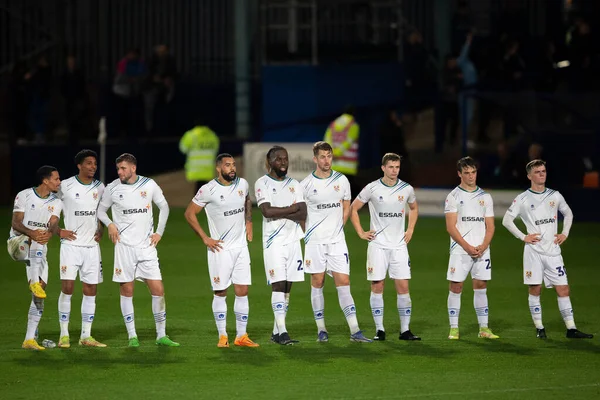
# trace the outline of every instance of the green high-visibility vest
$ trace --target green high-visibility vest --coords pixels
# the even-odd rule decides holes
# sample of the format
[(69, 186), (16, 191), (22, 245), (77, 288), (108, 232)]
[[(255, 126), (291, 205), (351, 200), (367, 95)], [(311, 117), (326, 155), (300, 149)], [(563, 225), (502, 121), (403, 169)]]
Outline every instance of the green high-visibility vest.
[(196, 126), (184, 134), (180, 141), (179, 146), (181, 152), (187, 155), (185, 167), (186, 171), (186, 179), (189, 181), (209, 181), (215, 176), (215, 160), (219, 150), (220, 141), (217, 135), (207, 126)]

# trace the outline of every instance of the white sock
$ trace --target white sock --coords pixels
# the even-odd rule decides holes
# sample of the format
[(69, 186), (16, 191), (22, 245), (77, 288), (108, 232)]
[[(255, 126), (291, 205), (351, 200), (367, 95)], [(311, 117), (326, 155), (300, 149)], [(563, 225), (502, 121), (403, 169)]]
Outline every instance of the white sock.
[(236, 329), (237, 333), (236, 336), (239, 337), (244, 336), (247, 332), (247, 328), (249, 309), (249, 304), (248, 297), (244, 296), (240, 297), (236, 296), (234, 303), (234, 311), (236, 319)]
[(455, 293), (450, 290), (447, 303), (448, 311), (450, 326), (452, 328), (458, 328), (458, 323), (460, 311), (461, 303), (461, 293)]
[(59, 296), (58, 307), (59, 318), (60, 330), (61, 330), (60, 337), (69, 336), (68, 328), (69, 324), (71, 307), (71, 299), (72, 295), (68, 295), (61, 292)]
[(400, 329), (400, 334), (408, 330), (409, 330), (412, 308), (412, 304), (410, 294), (397, 294), (397, 307), (399, 315), (401, 328)]
[(40, 267), (36, 264), (38, 263), (33, 263), (36, 265), (26, 265), (26, 272), (29, 284), (32, 284), (40, 281)]
[(311, 301), (313, 312), (314, 317), (317, 327), (317, 332), (326, 331), (326, 328), (324, 318), (324, 301), (323, 288), (319, 288), (311, 287)]
[(164, 296), (152, 296), (152, 311), (154, 316), (157, 336), (157, 340), (165, 336), (166, 336), (166, 304)]
[(564, 297), (558, 297), (558, 304), (560, 312), (567, 329), (576, 329), (571, 302), (569, 296)]
[(133, 297), (127, 297), (120, 295), (120, 304), (123, 317), (126, 327), (128, 334), (129, 339), (136, 337), (138, 336), (135, 329), (134, 310), (133, 301)]
[(528, 298), (529, 307), (533, 322), (537, 330), (538, 329), (544, 329), (542, 321), (542, 309), (540, 301), (540, 296), (535, 296), (530, 294)]
[(91, 336), (91, 329), (95, 314), (96, 304), (95, 302), (96, 298), (95, 296), (89, 296), (83, 295), (81, 310), (82, 318), (81, 339), (85, 339)]
[(28, 316), (27, 330), (25, 340), (34, 339), (36, 334), (37, 329), (43, 313), (44, 307), (44, 300), (33, 296), (29, 311)]
[(370, 299), (370, 304), (374, 321), (376, 327), (376, 331), (385, 331), (383, 323), (384, 310), (384, 306), (383, 295), (381, 294), (371, 292)]
[(488, 316), (489, 310), (488, 306), (487, 289), (474, 289), (474, 297), (473, 302), (477, 317), (480, 328), (488, 328)]
[(337, 288), (339, 304), (346, 318), (351, 334), (353, 334), (359, 331), (359, 327), (356, 314), (356, 309), (354, 301), (350, 291), (350, 286), (339, 286)]
[(212, 306), (213, 313), (217, 328), (219, 337), (222, 336), (228, 336), (226, 330), (226, 323), (227, 311), (226, 296), (220, 296), (214, 295), (213, 299)]
[(279, 334), (287, 333), (287, 329), (285, 324), (286, 316), (286, 299), (285, 293), (281, 292), (272, 292), (272, 307)]

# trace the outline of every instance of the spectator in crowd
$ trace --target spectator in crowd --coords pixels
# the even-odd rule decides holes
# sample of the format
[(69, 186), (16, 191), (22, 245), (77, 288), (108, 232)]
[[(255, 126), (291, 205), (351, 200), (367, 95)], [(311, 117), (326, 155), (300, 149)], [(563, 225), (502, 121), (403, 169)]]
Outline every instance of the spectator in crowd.
[(31, 131), (34, 133), (34, 138), (37, 143), (43, 143), (46, 139), (48, 115), (48, 106), (52, 88), (52, 71), (47, 59), (43, 54), (37, 60), (36, 64), (30, 71), (25, 74), (24, 79), (27, 83), (29, 106), (29, 123)]
[(119, 125), (122, 135), (131, 139), (136, 137), (140, 133), (141, 121), (143, 111), (143, 107), (141, 99), (142, 86), (147, 74), (147, 69), (138, 49), (132, 48), (127, 52), (126, 56), (118, 62), (113, 87), (113, 92), (116, 96), (117, 102), (116, 102)]
[(70, 142), (76, 142), (78, 137), (84, 135), (86, 127), (86, 123), (89, 107), (85, 78), (83, 72), (79, 67), (75, 55), (69, 55), (66, 60), (66, 69), (60, 77), (60, 86), (61, 94), (65, 102), (65, 110)]
[(591, 33), (591, 28), (588, 22), (582, 19), (577, 19), (568, 46), (570, 60), (571, 64), (570, 68), (571, 74), (571, 89), (577, 91), (585, 90), (590, 88), (590, 84), (593, 80), (593, 65), (592, 61), (594, 49), (594, 44)]
[(459, 116), (458, 99), (458, 94), (461, 89), (462, 85), (463, 76), (458, 66), (456, 57), (449, 55), (446, 59), (442, 76), (442, 85), (440, 99), (436, 113), (436, 126), (435, 151), (438, 153), (442, 152), (447, 132), (449, 126), (450, 131), (449, 136), (449, 141), (451, 145), (455, 145), (457, 136)]
[(458, 52), (463, 45), (465, 36), (472, 31), (474, 24), (474, 20), (473, 15), (467, 0), (458, 0), (456, 3), (456, 10), (452, 19), (452, 32), (451, 36), (452, 44), (452, 52)]
[(394, 152), (402, 157), (401, 178), (405, 181), (409, 180), (410, 171), (408, 150), (406, 146), (402, 120), (401, 117), (395, 109), (389, 109), (383, 122), (380, 127), (380, 153)]
[(156, 46), (149, 63), (149, 73), (146, 87), (143, 94), (144, 99), (145, 117), (145, 127), (147, 132), (152, 132), (154, 128), (155, 114), (157, 105), (166, 104), (170, 103), (174, 96), (175, 90), (175, 80), (177, 75), (177, 71), (174, 57), (169, 53), (169, 49), (166, 45), (162, 44)]

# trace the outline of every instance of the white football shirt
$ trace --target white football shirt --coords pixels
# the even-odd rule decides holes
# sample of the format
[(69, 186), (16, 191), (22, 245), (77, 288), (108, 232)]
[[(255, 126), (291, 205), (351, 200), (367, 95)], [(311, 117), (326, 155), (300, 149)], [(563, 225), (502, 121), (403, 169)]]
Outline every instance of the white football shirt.
[(85, 184), (80, 181), (76, 175), (61, 182), (60, 191), (56, 194), (62, 201), (63, 205), (64, 225), (66, 229), (76, 233), (77, 238), (72, 241), (64, 239), (60, 242), (76, 246), (91, 247), (97, 245), (97, 242), (93, 239), (98, 228), (97, 209), (105, 188), (104, 184), (98, 180), (94, 180), (89, 184)]
[(327, 178), (319, 178), (313, 173), (307, 176), (301, 183), (305, 200), (307, 204), (307, 212), (308, 212), (306, 224), (305, 243), (318, 244), (327, 244), (336, 243), (345, 240), (343, 217), (343, 201), (351, 199), (350, 183), (344, 174), (335, 171), (331, 171), (331, 175)]
[(210, 236), (216, 240), (222, 240), (223, 249), (228, 250), (239, 248), (247, 246), (246, 236), (245, 203), (248, 194), (249, 186), (246, 180), (238, 177), (229, 186), (222, 185), (216, 178), (201, 187), (195, 196), (192, 201), (205, 209), (209, 226)]
[(120, 237), (120, 242), (128, 246), (144, 248), (150, 246), (150, 237), (154, 232), (154, 226), (152, 202), (157, 203), (164, 201), (165, 198), (161, 189), (153, 179), (138, 175), (136, 182), (132, 184), (123, 184), (118, 178), (107, 186), (102, 197), (101, 204), (106, 207), (110, 207), (112, 212), (112, 219), (119, 231)]
[[(35, 188), (28, 188), (18, 193), (14, 202), (13, 212), (24, 212), (24, 217), (22, 223), (27, 228), (33, 230), (47, 230), (49, 221), (52, 216), (60, 217), (62, 206), (60, 199), (52, 192), (45, 198), (40, 197), (35, 190)], [(22, 235), (22, 233), (18, 232), (11, 228), (10, 233), (10, 238)]]
[(526, 243), (531, 249), (541, 254), (546, 255), (553, 256), (561, 254), (561, 249), (559, 245), (554, 243), (555, 237), (558, 230), (558, 210), (562, 213), (570, 211), (569, 207), (562, 195), (557, 191), (547, 188), (543, 192), (539, 193), (529, 189), (516, 197), (511, 206), (507, 211), (507, 214), (514, 218), (520, 217), (526, 226), (527, 234), (540, 233), (540, 241), (534, 244)]
[[(269, 203), (274, 207), (288, 207), (295, 203), (304, 202), (302, 188), (298, 181), (292, 178), (286, 177), (281, 181), (274, 179), (268, 175), (264, 175), (255, 182), (255, 194), (258, 206), (264, 203)], [(268, 248), (274, 245), (282, 245), (292, 243), (297, 240), (301, 239), (305, 236), (299, 223), (285, 218), (280, 219), (266, 218), (263, 217), (263, 247)]]
[[(457, 221), (456, 226), (459, 232), (466, 242), (473, 246), (478, 246), (482, 244), (486, 233), (485, 217), (494, 217), (492, 196), (487, 193), (478, 187), (472, 192), (467, 191), (459, 186), (458, 186), (446, 197), (444, 213), (457, 213)], [(450, 254), (468, 254), (462, 247), (451, 238), (450, 241)]]
[(376, 237), (368, 244), (385, 249), (396, 249), (406, 245), (404, 239), (406, 214), (409, 210), (408, 203), (412, 204), (416, 201), (416, 197), (413, 187), (409, 184), (400, 180), (393, 186), (388, 186), (382, 182), (382, 178), (370, 183), (361, 191), (357, 197), (362, 203), (368, 203), (370, 216), (370, 230), (376, 231)]

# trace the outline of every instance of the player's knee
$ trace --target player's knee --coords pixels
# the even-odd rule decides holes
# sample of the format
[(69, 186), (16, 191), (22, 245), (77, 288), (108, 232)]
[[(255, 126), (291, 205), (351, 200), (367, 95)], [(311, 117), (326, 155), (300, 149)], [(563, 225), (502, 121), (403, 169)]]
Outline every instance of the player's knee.
[(274, 292), (285, 292), (286, 290), (286, 282), (284, 281), (280, 282), (276, 282), (271, 284), (273, 293)]
[(70, 280), (63, 280), (61, 283), (61, 292), (67, 295), (72, 295), (74, 291), (74, 281)]
[(529, 294), (533, 296), (540, 296), (541, 294), (541, 285), (530, 285), (529, 288)]
[(474, 279), (473, 282), (473, 289), (477, 289), (478, 290), (487, 288), (487, 281), (480, 280)]
[(248, 295), (248, 286), (246, 285), (234, 285), (234, 287), (235, 295), (239, 297), (243, 297)]
[(216, 290), (214, 291), (214, 295), (220, 297), (225, 297), (227, 294), (227, 289), (223, 289), (225, 290)]
[(322, 276), (319, 274), (313, 274), (311, 277), (311, 286), (318, 289), (323, 288), (325, 279), (324, 280), (324, 276)]
[(452, 282), (451, 280), (449, 287), (450, 291), (453, 293), (457, 294), (461, 294), (463, 289), (463, 282)]
[(570, 295), (570, 289), (568, 285), (559, 285), (561, 286), (556, 286), (556, 291), (558, 296), (561, 297), (566, 297)]
[(382, 294), (384, 290), (384, 282), (383, 280), (381, 281), (372, 281), (371, 284), (371, 291), (376, 294)]

